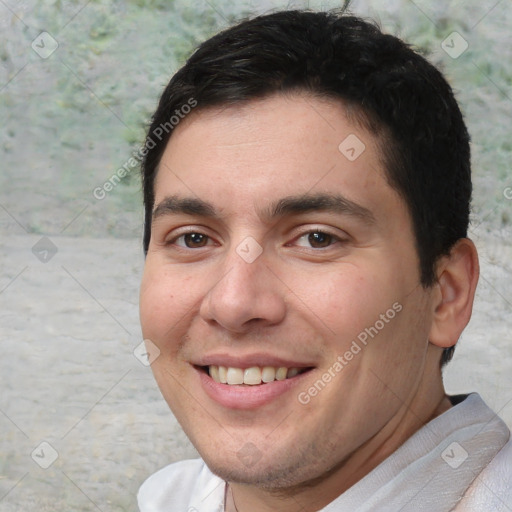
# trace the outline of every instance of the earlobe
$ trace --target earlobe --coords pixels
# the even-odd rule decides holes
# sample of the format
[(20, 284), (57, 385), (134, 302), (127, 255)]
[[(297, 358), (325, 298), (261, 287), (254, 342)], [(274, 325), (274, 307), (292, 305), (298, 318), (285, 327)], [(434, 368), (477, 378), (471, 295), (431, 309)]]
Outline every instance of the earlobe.
[(452, 248), (449, 255), (440, 259), (438, 266), (438, 281), (435, 286), (438, 292), (435, 296), (433, 318), (429, 339), (432, 344), (444, 348), (450, 347), (456, 344), (463, 330), (466, 326), (471, 316), (474, 297), (479, 275), (479, 268), (477, 250), (472, 240), (465, 238), (459, 240)]

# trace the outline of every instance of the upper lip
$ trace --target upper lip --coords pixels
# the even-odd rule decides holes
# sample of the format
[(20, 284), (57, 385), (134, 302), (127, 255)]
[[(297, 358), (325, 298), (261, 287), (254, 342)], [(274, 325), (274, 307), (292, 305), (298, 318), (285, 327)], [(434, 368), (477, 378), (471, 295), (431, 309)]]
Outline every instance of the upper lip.
[(286, 358), (278, 357), (274, 355), (261, 353), (255, 353), (237, 356), (232, 354), (222, 353), (216, 353), (203, 356), (192, 362), (197, 366), (211, 366), (209, 365), (230, 367), (243, 369), (257, 366), (262, 367), (268, 366), (272, 367), (301, 368), (310, 368), (314, 366), (310, 363)]

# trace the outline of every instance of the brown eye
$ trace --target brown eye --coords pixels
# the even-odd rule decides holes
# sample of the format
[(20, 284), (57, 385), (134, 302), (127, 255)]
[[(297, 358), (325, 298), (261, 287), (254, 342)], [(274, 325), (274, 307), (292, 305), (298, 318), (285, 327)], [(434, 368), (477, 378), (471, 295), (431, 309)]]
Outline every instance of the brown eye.
[(308, 234), (308, 241), (311, 247), (316, 248), (323, 248), (327, 247), (332, 244), (333, 240), (333, 236), (329, 234), (321, 232), (312, 232)]
[(184, 245), (189, 248), (198, 248), (206, 246), (208, 241), (208, 236), (200, 233), (190, 233), (183, 235)]

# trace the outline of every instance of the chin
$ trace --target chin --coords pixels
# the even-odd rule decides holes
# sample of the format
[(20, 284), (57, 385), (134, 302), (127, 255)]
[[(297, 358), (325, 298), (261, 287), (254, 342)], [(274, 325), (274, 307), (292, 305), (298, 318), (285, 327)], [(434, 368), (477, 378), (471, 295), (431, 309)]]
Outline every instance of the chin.
[(275, 490), (293, 487), (300, 484), (300, 481), (295, 479), (292, 475), (284, 474), (282, 470), (265, 471), (236, 468), (218, 465), (208, 465), (212, 472), (222, 479), (228, 482), (252, 486), (268, 490)]
[[(273, 490), (280, 490), (292, 488), (296, 486), (301, 486), (313, 476), (305, 474), (306, 469), (298, 462), (293, 463), (290, 461), (287, 465), (285, 461), (277, 464), (275, 460), (266, 460), (262, 459), (252, 465), (249, 463), (245, 464), (235, 455), (234, 459), (219, 460), (218, 458), (204, 456), (203, 459), (211, 471), (223, 480), (233, 483), (255, 486), (262, 489)], [(270, 457), (273, 459), (274, 453)]]

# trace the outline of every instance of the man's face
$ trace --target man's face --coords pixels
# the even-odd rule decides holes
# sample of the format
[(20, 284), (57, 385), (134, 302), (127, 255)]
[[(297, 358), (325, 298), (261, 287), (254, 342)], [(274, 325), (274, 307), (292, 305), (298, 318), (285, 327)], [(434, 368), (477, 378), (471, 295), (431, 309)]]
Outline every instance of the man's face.
[[(155, 213), (141, 290), (141, 319), (144, 337), (159, 347), (160, 355), (151, 366), (159, 386), (179, 422), (211, 469), (227, 480), (270, 486), (297, 485), (326, 473), (371, 439), (392, 437), (408, 405), (412, 407), (424, 372), (432, 312), (432, 295), (419, 284), (419, 266), (409, 214), (403, 200), (387, 183), (376, 138), (346, 119), (343, 104), (299, 95), (291, 97), (274, 96), (237, 107), (198, 111), (179, 124), (168, 143), (155, 182)], [(225, 370), (230, 383), (238, 383), (244, 375), (250, 384), (223, 384)]]

